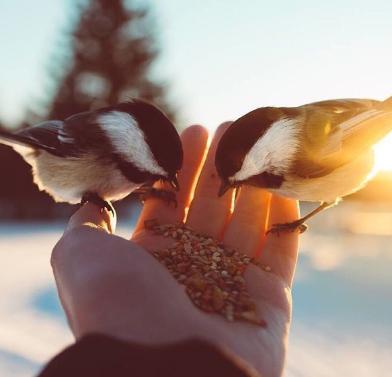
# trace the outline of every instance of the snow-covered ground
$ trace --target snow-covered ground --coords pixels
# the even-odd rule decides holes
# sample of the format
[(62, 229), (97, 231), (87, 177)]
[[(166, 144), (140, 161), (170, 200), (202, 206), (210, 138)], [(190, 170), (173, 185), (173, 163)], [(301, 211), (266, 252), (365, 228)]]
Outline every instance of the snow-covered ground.
[[(376, 212), (347, 204), (322, 215), (312, 223), (314, 228), (303, 236), (300, 257), (293, 294), (294, 298), (293, 324), (285, 377), (328, 377), (352, 375), (358, 377), (391, 376), (392, 363), (392, 217), (391, 212), (380, 209)], [(64, 224), (0, 224), (0, 377), (32, 377), (47, 360), (73, 340), (58, 302), (50, 267), (49, 258), (51, 249), (61, 235)], [(131, 226), (122, 226), (119, 233), (123, 235), (130, 233)]]

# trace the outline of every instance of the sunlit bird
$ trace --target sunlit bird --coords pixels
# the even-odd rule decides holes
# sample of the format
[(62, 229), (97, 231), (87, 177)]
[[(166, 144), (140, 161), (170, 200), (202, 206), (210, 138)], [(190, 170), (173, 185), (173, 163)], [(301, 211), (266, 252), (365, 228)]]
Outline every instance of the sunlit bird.
[(78, 203), (93, 202), (102, 208), (113, 209), (108, 201), (119, 200), (143, 186), (161, 180), (168, 182), (178, 190), (177, 173), (181, 167), (183, 156), (181, 142), (174, 126), (168, 118), (154, 106), (141, 100), (133, 100), (128, 102), (93, 111), (76, 114), (62, 121), (57, 120), (49, 121), (12, 133), (0, 129), (0, 143), (12, 146), (32, 167), (34, 181), (40, 189), (47, 192), (58, 202)]
[(217, 148), (215, 163), (222, 182), (219, 195), (222, 195), (230, 188), (248, 185), (264, 188), (274, 193), (299, 200), (321, 202), (320, 206), (307, 215), (294, 222), (274, 225), (270, 231), (275, 232), (298, 229), (303, 232), (306, 228), (305, 221), (321, 211), (337, 203), (340, 198), (358, 190), (369, 180), (374, 166), (374, 145), (385, 137), (392, 129), (392, 96), (384, 101), (365, 99), (346, 99), (330, 100), (312, 103), (297, 107), (265, 107), (254, 110), (233, 122), (223, 136)]

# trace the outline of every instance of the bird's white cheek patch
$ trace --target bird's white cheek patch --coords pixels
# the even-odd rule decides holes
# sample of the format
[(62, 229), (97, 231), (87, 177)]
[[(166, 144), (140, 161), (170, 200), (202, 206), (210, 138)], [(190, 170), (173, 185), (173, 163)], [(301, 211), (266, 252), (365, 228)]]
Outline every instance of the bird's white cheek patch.
[(165, 171), (158, 163), (152, 153), (145, 139), (145, 136), (143, 132), (139, 127), (136, 120), (129, 114), (121, 111), (113, 111), (99, 116), (98, 121), (111, 141), (115, 150), (121, 154), (124, 159), (130, 162), (141, 170), (154, 174), (166, 176), (167, 175)]
[(276, 174), (281, 174), (288, 170), (295, 155), (299, 147), (298, 135), (299, 131), (296, 120), (288, 119), (285, 118), (273, 123), (263, 136), (260, 137), (245, 156), (241, 169), (229, 179), (236, 181), (242, 181), (266, 171)]

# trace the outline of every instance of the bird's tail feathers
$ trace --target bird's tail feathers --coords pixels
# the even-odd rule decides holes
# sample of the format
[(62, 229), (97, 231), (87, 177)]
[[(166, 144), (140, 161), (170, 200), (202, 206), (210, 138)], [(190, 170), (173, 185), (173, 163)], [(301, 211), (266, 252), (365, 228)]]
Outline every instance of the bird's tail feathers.
[(17, 145), (27, 147), (31, 147), (31, 140), (30, 142), (24, 137), (5, 130), (4, 129), (0, 129), (0, 144), (4, 144), (12, 147)]
[(363, 115), (361, 114), (352, 118), (342, 124), (342, 133), (343, 139), (346, 144), (356, 148), (359, 152), (362, 149), (366, 149), (377, 143), (392, 132), (392, 103), (391, 106), (391, 110), (385, 109), (373, 111), (373, 110), (366, 112), (368, 113)]

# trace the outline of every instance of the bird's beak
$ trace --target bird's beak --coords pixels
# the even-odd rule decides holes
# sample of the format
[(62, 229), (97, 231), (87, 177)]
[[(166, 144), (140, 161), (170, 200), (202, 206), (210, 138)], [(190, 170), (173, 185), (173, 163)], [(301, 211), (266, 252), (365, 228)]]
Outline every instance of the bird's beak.
[(221, 197), (228, 191), (231, 187), (230, 183), (225, 181), (222, 181), (221, 185), (218, 192), (218, 196)]
[(168, 181), (170, 185), (171, 185), (174, 190), (179, 191), (180, 189), (180, 187), (176, 176), (173, 177), (168, 180)]

